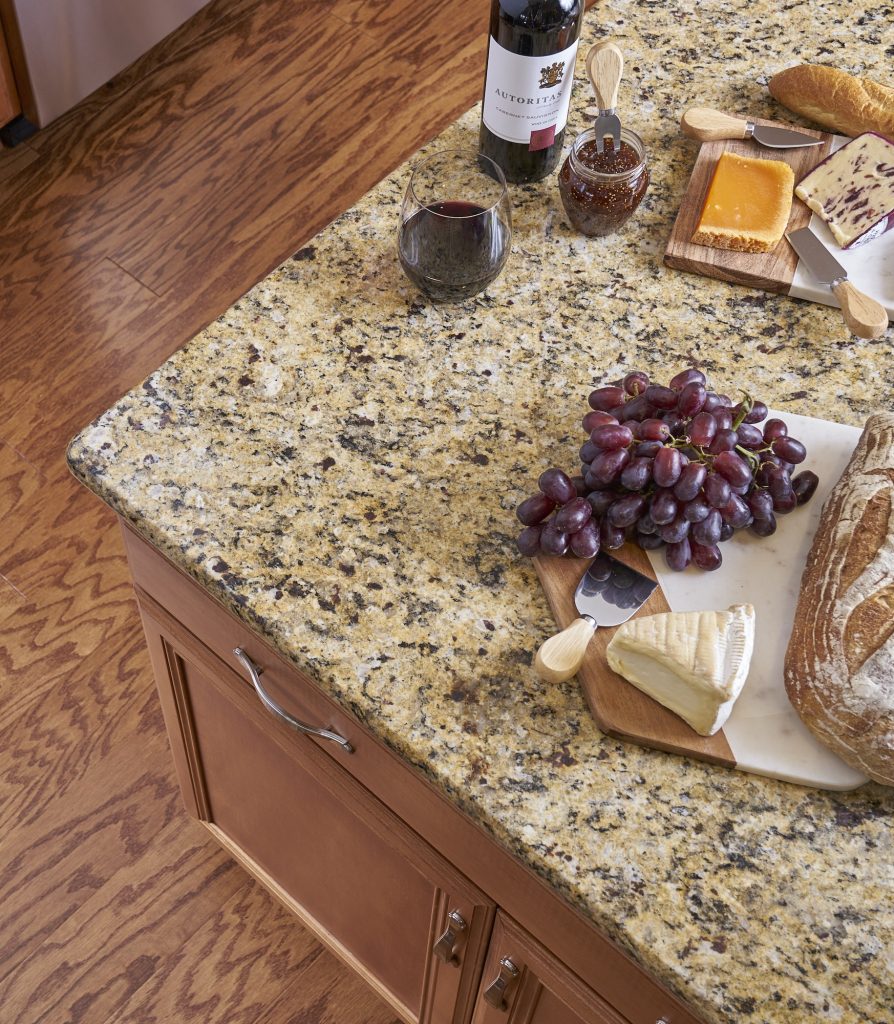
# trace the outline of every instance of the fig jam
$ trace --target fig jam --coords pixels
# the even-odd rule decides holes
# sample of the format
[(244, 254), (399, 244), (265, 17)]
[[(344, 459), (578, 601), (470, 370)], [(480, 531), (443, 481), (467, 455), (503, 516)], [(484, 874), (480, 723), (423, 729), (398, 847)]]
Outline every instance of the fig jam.
[(627, 129), (622, 129), (620, 146), (616, 152), (611, 138), (606, 138), (602, 155), (597, 150), (594, 129), (589, 129), (577, 137), (559, 175), (559, 191), (566, 213), (575, 229), (589, 236), (602, 236), (614, 233), (621, 227), (638, 207), (648, 187), (649, 176), (643, 143), (637, 135)]

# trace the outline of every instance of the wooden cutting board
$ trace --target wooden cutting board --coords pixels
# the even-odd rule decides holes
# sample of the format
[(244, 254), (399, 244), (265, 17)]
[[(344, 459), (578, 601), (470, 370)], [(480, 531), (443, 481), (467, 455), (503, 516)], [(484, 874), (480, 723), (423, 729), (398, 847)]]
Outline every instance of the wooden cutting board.
[[(757, 124), (790, 128), (824, 140), (824, 145), (787, 150), (766, 148), (751, 140), (727, 140), (702, 143), (665, 252), (664, 261), (669, 267), (775, 292), (789, 292), (799, 258), (784, 237), (771, 253), (746, 253), (694, 245), (690, 240), (696, 227), (718, 158), (725, 150), (749, 157), (784, 161), (792, 167), (796, 183), (830, 152), (831, 134), (772, 121), (754, 119)], [(795, 196), (787, 230), (788, 232), (808, 225), (811, 215), (810, 210)]]
[[(816, 469), (821, 479), (813, 499), (790, 515), (780, 516), (775, 535), (761, 539), (744, 530), (723, 546), (723, 566), (718, 572), (704, 573), (691, 569), (679, 574), (667, 570), (661, 551), (654, 560), (639, 548), (628, 544), (614, 555), (660, 584), (636, 615), (724, 608), (736, 603), (752, 603), (756, 618), (755, 646), (747, 682), (723, 730), (711, 737), (700, 737), (685, 722), (610, 670), (604, 652), (614, 632), (613, 628), (597, 628), (577, 677), (597, 725), (607, 734), (645, 746), (799, 784), (834, 790), (851, 790), (867, 781), (866, 776), (852, 769), (819, 742), (798, 717), (785, 694), (783, 663), (793, 624), (803, 567), (820, 521), (822, 507), (849, 460), (862, 431), (857, 428), (789, 413), (779, 413), (809, 452), (805, 468)], [(574, 592), (588, 564), (587, 560), (540, 557), (534, 562), (557, 625), (562, 629), (575, 619)]]
[[(613, 737), (632, 740), (642, 745), (735, 768), (736, 761), (722, 730), (710, 737), (700, 737), (684, 721), (612, 671), (607, 663), (605, 650), (616, 628), (597, 628), (577, 676), (593, 716), (601, 731)], [(558, 626), (563, 629), (579, 616), (574, 604), (574, 592), (590, 560), (539, 556), (533, 560), (545, 594)], [(628, 544), (612, 555), (652, 579), (656, 578), (646, 554), (640, 548)], [(648, 615), (671, 610), (659, 585), (637, 614)]]

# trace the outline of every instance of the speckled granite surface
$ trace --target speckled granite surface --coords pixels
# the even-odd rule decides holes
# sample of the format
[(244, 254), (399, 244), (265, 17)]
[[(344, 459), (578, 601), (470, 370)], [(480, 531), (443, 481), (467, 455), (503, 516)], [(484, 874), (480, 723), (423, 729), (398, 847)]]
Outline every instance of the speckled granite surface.
[[(666, 270), (660, 257), (696, 151), (675, 129), (680, 111), (693, 101), (762, 116), (780, 116), (764, 89), (766, 77), (792, 59), (792, 40), (801, 39), (798, 56), (884, 75), (890, 68), (892, 7), (809, 3), (662, 3), (621, 1), (590, 14), (581, 51), (601, 33), (617, 36), (628, 55), (621, 107), (650, 150), (653, 183), (642, 208), (621, 237), (592, 241), (570, 233), (552, 179), (513, 192), (516, 237), (508, 270), (484, 295), (461, 306), (431, 307), (403, 279), (395, 256), (395, 226), (408, 170), (402, 167), (76, 439), (69, 455), (76, 474), (197, 580), (254, 626), (675, 991), (709, 1022), (894, 1022), (894, 791), (871, 786), (844, 796), (808, 791), (607, 740), (594, 728), (575, 682), (546, 687), (530, 668), (531, 651), (553, 625), (533, 569), (514, 552), (514, 507), (548, 463), (574, 465), (580, 417), (592, 384), (639, 365), (661, 376), (696, 359), (719, 385), (747, 387), (779, 408), (860, 424), (870, 409), (891, 404), (892, 338), (854, 343), (835, 311)], [(447, 131), (430, 149), (475, 141), (476, 111)], [(579, 128), (588, 93), (579, 81), (568, 138)]]

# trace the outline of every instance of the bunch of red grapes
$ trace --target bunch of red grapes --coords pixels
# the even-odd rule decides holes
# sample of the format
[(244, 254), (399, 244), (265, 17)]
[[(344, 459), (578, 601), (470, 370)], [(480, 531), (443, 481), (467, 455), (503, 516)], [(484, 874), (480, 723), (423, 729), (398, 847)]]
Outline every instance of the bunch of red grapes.
[(767, 418), (768, 406), (747, 396), (736, 405), (727, 395), (709, 391), (704, 373), (691, 367), (675, 375), (667, 386), (655, 385), (643, 371), (629, 372), (620, 384), (599, 387), (588, 396), (592, 411), (584, 416), (582, 425), (589, 438), (580, 449), (581, 475), (572, 477), (555, 467), (544, 471), (538, 482), (540, 492), (522, 502), (516, 513), (524, 528), (517, 539), (521, 554), (571, 555), (587, 559), (631, 540), (646, 550), (664, 547), (669, 568), (682, 572), (691, 562), (703, 570), (715, 570), (723, 563), (719, 545), (745, 527), (762, 538), (776, 532), (776, 515), (788, 513), (811, 498), (819, 481), (814, 472), (791, 473), (806, 457), (805, 445), (789, 435), (784, 421)]

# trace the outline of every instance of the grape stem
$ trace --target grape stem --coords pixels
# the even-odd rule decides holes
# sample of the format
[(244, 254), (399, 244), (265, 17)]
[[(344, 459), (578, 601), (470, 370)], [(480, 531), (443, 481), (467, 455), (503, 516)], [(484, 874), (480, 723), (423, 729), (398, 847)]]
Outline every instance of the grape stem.
[(742, 402), (740, 403), (742, 407), (739, 413), (733, 422), (732, 429), (736, 430), (741, 424), (752, 410), (754, 403), (753, 397), (745, 391), (741, 391), (743, 398)]

